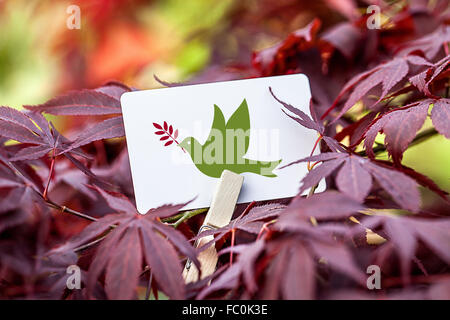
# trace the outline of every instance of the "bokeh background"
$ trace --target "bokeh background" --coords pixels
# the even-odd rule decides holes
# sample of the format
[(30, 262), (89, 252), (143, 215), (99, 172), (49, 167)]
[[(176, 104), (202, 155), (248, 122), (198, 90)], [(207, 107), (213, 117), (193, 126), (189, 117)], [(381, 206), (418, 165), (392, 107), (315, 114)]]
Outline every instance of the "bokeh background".
[[(252, 77), (251, 65), (252, 53), (271, 46), (285, 38), (291, 32), (308, 24), (315, 17), (321, 18), (323, 30), (345, 19), (359, 8), (349, 7), (349, 1), (239, 0), (145, 0), (0, 0), (0, 104), (18, 108), (22, 106), (42, 103), (58, 94), (68, 90), (95, 87), (113, 79), (121, 81), (130, 86), (142, 89), (156, 88), (162, 86), (154, 79), (154, 75), (168, 82), (202, 82)], [(429, 176), (445, 190), (450, 191), (450, 142), (438, 134), (427, 142), (409, 149), (405, 154), (405, 164)], [(68, 30), (66, 21), (70, 15), (66, 12), (68, 5), (77, 4), (81, 10), (81, 29)], [(64, 132), (77, 125), (74, 119), (64, 119), (56, 118), (58, 128)]]

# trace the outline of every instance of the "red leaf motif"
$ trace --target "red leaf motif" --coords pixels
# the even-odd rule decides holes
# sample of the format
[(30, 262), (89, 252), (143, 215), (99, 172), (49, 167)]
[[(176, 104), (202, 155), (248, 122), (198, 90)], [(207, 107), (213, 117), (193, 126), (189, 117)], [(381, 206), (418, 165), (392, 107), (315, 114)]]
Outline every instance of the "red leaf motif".
[[(165, 120), (162, 125), (161, 125), (157, 123), (153, 123), (154, 127), (161, 130), (155, 132), (156, 135), (162, 135), (164, 136), (160, 138), (160, 141), (166, 141), (164, 145), (164, 146), (168, 146), (174, 143), (178, 144), (180, 143), (176, 140), (178, 136), (178, 129), (174, 129), (173, 125), (169, 125)], [(183, 148), (182, 150), (185, 152)]]

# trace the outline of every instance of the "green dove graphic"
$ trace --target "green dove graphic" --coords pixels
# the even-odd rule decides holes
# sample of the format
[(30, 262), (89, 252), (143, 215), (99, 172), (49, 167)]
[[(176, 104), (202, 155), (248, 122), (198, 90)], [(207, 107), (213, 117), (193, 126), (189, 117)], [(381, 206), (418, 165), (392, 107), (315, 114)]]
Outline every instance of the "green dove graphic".
[(246, 159), (244, 156), (247, 152), (250, 140), (250, 119), (248, 107), (246, 99), (240, 105), (226, 123), (223, 113), (217, 105), (214, 105), (214, 117), (210, 133), (205, 143), (202, 145), (193, 137), (186, 138), (178, 145), (187, 151), (198, 170), (210, 177), (219, 178), (224, 169), (240, 174), (240, 173), (249, 172), (261, 175), (267, 177), (276, 177), (276, 175), (272, 172), (282, 160), (272, 161), (262, 161)]

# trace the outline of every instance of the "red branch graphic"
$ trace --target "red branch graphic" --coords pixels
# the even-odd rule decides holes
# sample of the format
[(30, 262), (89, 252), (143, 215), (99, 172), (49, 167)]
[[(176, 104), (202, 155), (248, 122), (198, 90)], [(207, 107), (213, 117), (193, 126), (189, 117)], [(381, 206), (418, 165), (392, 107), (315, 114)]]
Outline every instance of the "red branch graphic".
[[(153, 126), (159, 130), (154, 133), (159, 136), (161, 135), (160, 141), (165, 141), (164, 146), (168, 146), (172, 144), (174, 141), (178, 146), (179, 144), (180, 143), (176, 140), (178, 136), (178, 129), (174, 130), (172, 125), (168, 125), (166, 121), (164, 121), (162, 126), (156, 123), (153, 123)], [(183, 152), (185, 152), (184, 148), (183, 150), (182, 148)]]

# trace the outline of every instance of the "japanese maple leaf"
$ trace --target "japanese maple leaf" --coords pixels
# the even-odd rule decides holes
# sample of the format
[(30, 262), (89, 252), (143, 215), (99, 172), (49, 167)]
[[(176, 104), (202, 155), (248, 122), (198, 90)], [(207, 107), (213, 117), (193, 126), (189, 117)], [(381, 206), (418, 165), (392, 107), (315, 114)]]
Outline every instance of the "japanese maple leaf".
[(385, 167), (402, 172), (413, 179), (418, 183), (424, 187), (426, 187), (433, 191), (445, 200), (447, 200), (448, 192), (443, 190), (432, 180), (426, 176), (418, 172), (413, 169), (402, 164), (396, 164), (389, 161), (383, 160), (374, 160), (379, 164)]
[(71, 150), (87, 144), (91, 142), (103, 139), (122, 137), (125, 135), (121, 113), (120, 97), (124, 93), (133, 90), (120, 82), (110, 82), (105, 85), (96, 89), (88, 89), (76, 91), (72, 91), (50, 100), (43, 104), (35, 106), (23, 106), (26, 108), (35, 112), (43, 112), (56, 115), (87, 116), (112, 115), (113, 117), (105, 120), (83, 131), (73, 142), (69, 149)]
[(86, 145), (92, 142), (105, 139), (115, 138), (119, 138), (125, 136), (123, 121), (123, 117), (116, 117), (107, 119), (84, 130), (82, 132), (72, 143), (66, 150), (66, 152), (80, 147), (81, 146)]
[(39, 201), (39, 197), (38, 194), (31, 184), (23, 177), (15, 174), (15, 171), (11, 170), (11, 168), (4, 166), (0, 163), (0, 189), (2, 189), (0, 203), (0, 233), (4, 230), (18, 225), (27, 220), (32, 214), (32, 207), (34, 203)]
[(305, 50), (314, 46), (315, 42), (315, 37), (320, 27), (321, 23), (319, 19), (315, 19), (305, 27), (290, 34), (285, 40), (274, 46), (256, 53), (254, 53), (252, 61), (255, 68), (261, 71), (263, 75), (281, 74), (289, 70), (290, 66), (285, 63), (298, 50)]
[(357, 51), (364, 34), (354, 23), (344, 22), (340, 23), (326, 31), (321, 37), (321, 51), (322, 57), (331, 56), (334, 50), (339, 50), (347, 59), (351, 59)]
[(312, 101), (310, 101), (310, 113), (312, 118), (305, 113), (299, 109), (281, 100), (276, 96), (271, 87), (269, 87), (269, 90), (274, 99), (284, 106), (284, 108), (291, 113), (289, 113), (282, 109), (283, 112), (289, 117), (304, 127), (317, 131), (328, 146), (332, 151), (343, 151), (344, 149), (336, 140), (326, 135), (325, 134), (325, 129), (323, 125), (318, 118), (316, 114), (312, 105)]
[(417, 101), (401, 108), (395, 109), (389, 112), (383, 114), (373, 121), (364, 135), (365, 139), (364, 144), (367, 154), (371, 158), (375, 157), (372, 147), (378, 133), (381, 132), (385, 134), (385, 144), (388, 152), (392, 157), (395, 163), (399, 164), (402, 158), (404, 152), (415, 137), (417, 132), (423, 125), (428, 113), (429, 106), (433, 105), (431, 116), (432, 121), (436, 129), (442, 134), (450, 139), (450, 99), (444, 98), (440, 99), (426, 99)]
[(33, 206), (37, 205), (42, 205), (41, 197), (39, 195), (44, 189), (42, 180), (33, 167), (27, 163), (19, 161), (10, 164), (6, 157), (7, 153), (0, 147), (0, 233), (4, 230), (24, 223), (29, 218), (33, 216)]
[(436, 80), (443, 78), (448, 77), (448, 68), (450, 65), (450, 55), (448, 55), (436, 63), (420, 73), (409, 78), (409, 81), (422, 92), (426, 95), (433, 98), (438, 98), (430, 92), (430, 85)]
[[(91, 141), (85, 139), (83, 143), (74, 146), (72, 142), (59, 133), (52, 123), (47, 121), (42, 114), (33, 112), (23, 113), (10, 107), (0, 107), (0, 136), (21, 142), (23, 144), (9, 146), (4, 148), (7, 161), (16, 163), (21, 161), (39, 159), (44, 157), (49, 154), (55, 157), (62, 154), (76, 166), (80, 170), (90, 177), (98, 184), (105, 187), (111, 186), (94, 175), (85, 165), (82, 161), (78, 160), (75, 156), (83, 158), (89, 158), (89, 156), (78, 147)], [(24, 164), (13, 165), (22, 173), (24, 170)]]
[[(219, 290), (232, 289), (239, 286), (241, 276), (242, 276), (250, 292), (254, 292), (257, 287), (254, 274), (255, 264), (256, 260), (265, 248), (265, 242), (262, 240), (258, 240), (249, 244), (234, 246), (231, 251), (239, 254), (239, 258), (237, 262), (224, 271), (212, 284), (201, 291), (197, 297), (199, 299), (203, 299), (211, 293)], [(220, 254), (226, 253), (228, 251), (222, 251)]]
[(313, 252), (309, 251), (306, 244), (298, 239), (287, 239), (279, 242), (267, 248), (276, 254), (266, 269), (265, 275), (267, 280), (261, 289), (263, 299), (278, 299), (295, 300), (299, 299), (304, 300), (310, 300), (315, 298), (316, 291), (315, 288), (315, 273), (316, 269), (315, 258)]
[[(315, 277), (317, 266), (317, 261), (322, 258), (333, 269), (343, 273), (359, 282), (363, 281), (364, 275), (354, 262), (350, 251), (343, 245), (337, 242), (327, 243), (319, 241), (311, 242), (304, 241), (296, 236), (290, 236), (274, 241), (264, 243), (263, 239), (253, 243), (234, 247), (232, 251), (239, 254), (237, 261), (200, 293), (197, 298), (202, 299), (214, 292), (226, 289), (233, 289), (243, 285), (249, 298), (253, 295), (260, 299), (285, 299), (289, 300), (308, 299), (315, 299)], [(258, 285), (256, 279), (265, 275), (262, 284)], [(258, 266), (264, 261), (264, 269)], [(261, 259), (256, 259), (261, 255)]]
[(119, 186), (124, 194), (129, 195), (133, 195), (134, 193), (131, 176), (130, 164), (129, 160), (128, 151), (125, 147), (121, 152), (109, 166), (104, 166), (92, 168), (92, 171), (95, 175), (113, 183), (115, 186)]
[[(5, 232), (1, 232), (0, 243), (0, 267), (2, 271), (2, 278), (6, 280), (5, 275), (10, 275), (6, 278), (12, 277), (15, 289), (10, 294), (17, 297), (31, 297), (34, 291), (33, 287), (39, 279), (37, 272), (40, 267), (40, 261), (36, 258), (47, 251), (46, 244), (51, 218), (49, 209), (43, 205), (30, 205), (26, 208), (15, 209), (26, 211), (30, 218), (19, 226)], [(33, 278), (33, 282), (28, 281)]]
[(443, 135), (448, 139), (450, 139), (450, 98), (442, 98), (433, 102), (434, 106), (431, 112), (431, 116), (432, 122), (438, 132)]
[[(61, 187), (61, 183), (67, 185), (85, 195), (92, 200), (97, 200), (97, 193), (87, 186), (89, 183), (89, 177), (77, 168), (70, 166), (70, 162), (66, 161), (61, 161), (55, 164), (54, 173), (54, 183), (50, 185), (49, 191), (57, 190)], [(72, 195), (68, 195), (69, 197)]]
[(365, 218), (361, 221), (361, 225), (374, 231), (377, 227), (382, 226), (389, 239), (393, 244), (400, 258), (402, 273), (405, 278), (410, 274), (410, 263), (413, 258), (418, 245), (419, 239), (423, 242), (448, 264), (450, 264), (450, 219), (446, 218), (438, 219), (428, 219), (404, 216), (386, 216), (378, 215)]
[(49, 123), (39, 114), (32, 113), (27, 115), (15, 109), (7, 107), (0, 107), (0, 136), (21, 142), (34, 145), (30, 147), (26, 147), (18, 152), (13, 158), (13, 160), (24, 160), (35, 159), (43, 156), (55, 148), (59, 148), (63, 147), (60, 141), (57, 141), (54, 133), (52, 133), (49, 127)]
[(381, 130), (385, 135), (385, 145), (388, 152), (392, 157), (395, 163), (400, 163), (404, 152), (407, 148), (409, 144), (415, 137), (417, 132), (422, 126), (427, 116), (428, 108), (433, 101), (429, 99), (416, 102), (401, 108), (395, 109), (382, 115), (374, 120), (365, 134), (364, 146), (367, 154), (370, 158), (374, 158), (375, 156), (372, 148), (377, 135)]
[(99, 115), (121, 115), (120, 97), (124, 92), (132, 91), (127, 86), (116, 82), (112, 82), (96, 89), (87, 89), (76, 91), (71, 91), (50, 100), (43, 104), (34, 106), (25, 105), (25, 108), (35, 112), (43, 112), (58, 115), (84, 115), (88, 116)]
[[(310, 161), (325, 161), (322, 165), (312, 170), (302, 181), (303, 185), (301, 186), (300, 193), (316, 185), (324, 178), (330, 175), (342, 165), (337, 177), (337, 181), (338, 189), (357, 200), (362, 201), (367, 196), (371, 189), (373, 175), (378, 182), (395, 200), (399, 204), (413, 211), (417, 211), (419, 207), (420, 198), (415, 181), (400, 172), (390, 171), (373, 164), (366, 159), (346, 152), (335, 152), (337, 151), (346, 151), (340, 144), (331, 137), (323, 136), (323, 138), (333, 152), (329, 153), (324, 153), (299, 160), (280, 168), (281, 169), (296, 163)], [(322, 134), (324, 130), (323, 126), (316, 120), (313, 120), (300, 110), (278, 99), (271, 90), (273, 97), (297, 117), (292, 116), (285, 112), (289, 116), (303, 126), (317, 131)], [(406, 189), (390, 181), (394, 176), (406, 184)], [(312, 115), (316, 119), (315, 114), (311, 111)]]
[[(193, 239), (197, 239), (211, 235), (215, 235), (213, 242), (217, 242), (233, 230), (241, 230), (253, 234), (258, 234), (263, 226), (265, 221), (275, 219), (283, 210), (286, 206), (276, 203), (255, 207), (250, 210), (247, 215), (242, 215), (234, 219), (227, 225), (221, 228), (204, 231), (198, 235)], [(208, 247), (211, 243), (210, 241), (202, 247)]]
[[(28, 112), (30, 113), (23, 113), (15, 109), (7, 107), (0, 107), (0, 136), (26, 144), (23, 148), (15, 153), (9, 160), (14, 161), (38, 159), (52, 151), (60, 153), (66, 153), (71, 142), (61, 135), (52, 124), (47, 121), (40, 113)], [(74, 154), (82, 156), (86, 156), (81, 150), (77, 150), (73, 147), (70, 151)]]
[[(63, 254), (45, 255), (36, 259), (39, 265), (36, 272), (41, 280), (38, 284), (41, 291), (34, 294), (34, 297), (41, 299), (61, 299), (65, 290), (68, 288), (66, 283), (69, 276), (67, 272), (67, 268), (72, 265), (76, 265), (78, 258), (75, 252), (69, 251)], [(87, 274), (84, 270), (80, 270), (80, 280), (87, 278)]]
[(140, 215), (134, 205), (124, 196), (120, 194), (107, 192), (97, 187), (94, 187), (105, 199), (110, 207), (119, 213), (108, 215), (91, 224), (66, 244), (54, 250), (56, 252), (64, 252), (71, 250), (96, 238), (109, 231), (109, 233), (99, 246), (88, 271), (87, 288), (91, 292), (101, 274), (105, 273), (105, 289), (107, 296), (111, 299), (130, 299), (134, 297), (140, 274), (143, 270), (143, 263), (148, 265), (161, 290), (174, 299), (183, 299), (185, 292), (184, 282), (181, 275), (182, 270), (177, 250), (193, 261), (199, 266), (195, 250), (179, 231), (162, 223), (160, 219), (176, 214), (185, 204), (175, 205), (167, 205), (151, 210), (146, 215)]
[[(32, 257), (36, 253), (35, 250), (36, 244), (33, 245), (28, 237), (15, 233), (4, 239), (3, 234), (0, 243), (0, 257), (2, 273), (6, 274), (9, 273), (19, 279), (29, 279), (34, 276), (35, 259)], [(13, 294), (17, 296), (25, 296), (28, 292), (20, 287)]]
[(350, 251), (344, 242), (335, 239), (348, 237), (348, 228), (343, 225), (321, 222), (315, 227), (310, 222), (311, 216), (320, 220), (342, 218), (359, 211), (364, 208), (359, 202), (345, 195), (335, 191), (328, 191), (305, 198), (298, 195), (279, 216), (278, 221), (274, 224), (274, 229), (289, 235), (276, 240), (274, 247), (270, 247), (270, 241), (267, 256), (274, 256), (271, 266), (267, 267), (265, 288), (263, 290), (263, 298), (272, 299), (280, 298), (289, 299), (312, 299), (315, 295), (315, 277), (317, 261), (322, 260), (334, 270), (345, 275), (359, 283), (363, 283), (365, 278), (361, 270), (356, 264)]
[(450, 26), (444, 25), (435, 30), (435, 31), (420, 38), (401, 45), (397, 54), (402, 55), (409, 54), (415, 51), (421, 51), (425, 56), (428, 60), (432, 60), (439, 52), (445, 46), (450, 42)]
[(306, 299), (314, 299), (316, 296), (316, 274), (319, 268), (319, 261), (326, 264), (331, 270), (344, 275), (358, 283), (363, 284), (365, 278), (361, 269), (357, 266), (351, 253), (347, 246), (341, 242), (328, 239), (324, 240), (312, 240), (300, 237), (294, 234), (286, 239), (280, 239), (279, 247), (271, 248), (273, 252), (267, 252), (274, 257), (270, 265), (266, 269), (266, 281), (264, 286), (261, 290), (263, 299), (275, 299), (279, 298), (291, 300)]
[(290, 230), (294, 230), (298, 226), (303, 227), (303, 223), (300, 222), (299, 218), (306, 220), (308, 220), (313, 217), (319, 220), (331, 220), (345, 218), (365, 208), (359, 201), (345, 194), (336, 191), (330, 190), (307, 197), (299, 195), (293, 198), (291, 202), (284, 211), (280, 213), (280, 222), (278, 222), (278, 226), (283, 225), (283, 227)]
[(377, 66), (372, 69), (359, 74), (350, 79), (338, 95), (333, 104), (323, 115), (322, 119), (332, 110), (336, 107), (339, 101), (348, 93), (350, 94), (341, 110), (332, 122), (336, 121), (354, 105), (365, 96), (372, 89), (380, 85), (382, 90), (381, 94), (377, 102), (372, 105), (371, 107), (385, 98), (392, 88), (402, 80), (403, 80), (408, 73), (409, 69), (409, 64), (418, 65), (424, 65), (431, 66), (432, 64), (419, 56), (413, 55), (408, 55), (406, 56), (396, 57), (391, 60)]
[[(350, 252), (344, 244), (331, 238), (331, 233), (324, 230), (318, 231), (311, 225), (302, 220), (303, 228), (299, 228), (274, 240), (266, 241), (261, 239), (249, 244), (240, 245), (222, 250), (220, 254), (231, 252), (238, 254), (237, 261), (213, 281), (211, 285), (203, 290), (197, 298), (202, 299), (217, 291), (234, 289), (242, 285), (245, 289), (244, 298), (256, 297), (261, 299), (313, 299), (315, 295), (315, 282), (316, 266), (319, 259), (324, 260), (332, 269), (345, 274), (361, 284), (364, 280), (364, 275), (356, 265)], [(277, 228), (285, 229), (285, 224), (277, 224)], [(282, 216), (282, 220), (286, 215), (294, 215), (292, 212)]]
[(391, 170), (372, 161), (354, 154), (343, 152), (328, 152), (301, 159), (285, 166), (289, 166), (297, 163), (311, 161), (320, 161), (323, 163), (315, 167), (303, 178), (300, 193), (318, 184), (324, 178), (337, 171), (336, 183), (339, 190), (345, 194), (359, 201), (363, 201), (371, 190), (372, 184), (372, 180), (375, 179), (381, 187), (391, 196), (393, 200), (403, 208), (416, 212), (419, 210), (420, 202), (420, 196), (417, 183), (411, 178), (403, 173), (396, 170)]
[[(35, 189), (38, 193), (42, 193), (44, 189), (43, 182), (42, 178), (38, 175), (35, 169), (31, 164), (26, 161), (19, 161), (11, 162), (9, 161), (10, 155), (9, 151), (2, 145), (0, 145), (0, 167), (2, 166), (6, 167), (2, 174), (2, 180), (4, 184), (6, 179), (14, 182), (6, 182), (5, 187), (29, 186)], [(15, 174), (16, 172), (21, 174)]]
[[(220, 254), (231, 252), (239, 254), (238, 260), (214, 281), (210, 287), (203, 290), (198, 298), (203, 298), (216, 291), (236, 288), (242, 282), (250, 296), (258, 291), (262, 291), (262, 299), (276, 299), (280, 297), (287, 299), (310, 299), (314, 297), (314, 289), (315, 259), (325, 258), (333, 268), (348, 275), (357, 281), (361, 282), (363, 278), (361, 271), (355, 266), (351, 254), (342, 243), (330, 240), (333, 234), (346, 235), (348, 228), (320, 223), (318, 227), (313, 227), (309, 221), (310, 217), (315, 217), (319, 219), (334, 219), (348, 216), (365, 208), (360, 203), (345, 195), (334, 191), (329, 191), (324, 193), (314, 195), (308, 198), (297, 197), (286, 207), (277, 209), (277, 215), (269, 217), (278, 219), (274, 226), (275, 230), (292, 233), (299, 236), (287, 237), (274, 241), (268, 241), (258, 240), (250, 244), (240, 245), (222, 250)], [(257, 270), (262, 270), (257, 264), (257, 258), (263, 254), (265, 258), (260, 260), (270, 259), (269, 266), (265, 267), (267, 273), (264, 287), (258, 288), (257, 279), (259, 275)], [(251, 210), (247, 216), (250, 221), (257, 217), (263, 217), (264, 207), (258, 207)], [(223, 232), (234, 227), (232, 223), (223, 230), (208, 233), (222, 236)], [(237, 221), (234, 225), (236, 229), (239, 222)], [(207, 233), (202, 233), (200, 237)]]
[(376, 117), (380, 111), (380, 110), (370, 112), (358, 120), (348, 125), (338, 132), (333, 138), (337, 141), (341, 141), (348, 136), (350, 140), (350, 144), (349, 148), (355, 148), (362, 140), (367, 129), (372, 122)]

